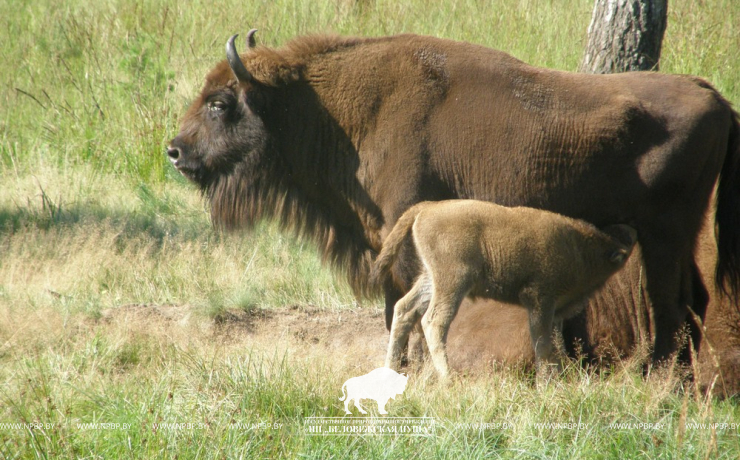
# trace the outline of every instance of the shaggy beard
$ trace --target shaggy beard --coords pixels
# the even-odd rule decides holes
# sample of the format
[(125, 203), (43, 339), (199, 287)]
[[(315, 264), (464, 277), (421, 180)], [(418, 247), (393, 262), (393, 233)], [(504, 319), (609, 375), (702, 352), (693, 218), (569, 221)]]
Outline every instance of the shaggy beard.
[(336, 225), (331, 212), (321, 208), (306, 198), (297, 188), (290, 185), (287, 180), (273, 174), (248, 175), (237, 169), (231, 174), (221, 176), (209, 182), (203, 191), (210, 206), (212, 223), (218, 229), (230, 231), (242, 229), (251, 229), (262, 220), (277, 221), (282, 230), (292, 231), (297, 238), (310, 240), (318, 247), (323, 262), (328, 263), (334, 268), (345, 273), (356, 296), (372, 297), (378, 294), (380, 286), (370, 281), (370, 273), (376, 254), (363, 238), (358, 238), (347, 229)]

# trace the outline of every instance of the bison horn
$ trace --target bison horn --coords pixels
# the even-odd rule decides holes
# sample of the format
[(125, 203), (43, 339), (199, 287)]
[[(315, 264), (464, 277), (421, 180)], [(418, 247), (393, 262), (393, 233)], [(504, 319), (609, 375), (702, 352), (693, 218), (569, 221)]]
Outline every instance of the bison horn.
[(256, 40), (254, 36), (257, 31), (257, 29), (252, 29), (248, 32), (247, 36), (247, 40), (246, 40), (248, 48), (254, 48), (256, 45)]
[(231, 36), (226, 45), (226, 51), (227, 59), (231, 68), (231, 69), (238, 81), (243, 82), (249, 82), (253, 80), (253, 77), (244, 65), (236, 50), (234, 42), (238, 35), (236, 34)]

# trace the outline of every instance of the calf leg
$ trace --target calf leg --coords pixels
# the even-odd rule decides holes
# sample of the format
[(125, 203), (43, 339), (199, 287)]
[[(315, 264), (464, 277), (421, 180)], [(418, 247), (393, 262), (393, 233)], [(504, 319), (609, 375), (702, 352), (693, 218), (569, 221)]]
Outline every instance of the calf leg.
[[(429, 356), (429, 353), (424, 336), (423, 330), (421, 326), (421, 321), (417, 321), (413, 329), (409, 339), (408, 352), (408, 361), (409, 365), (419, 365), (423, 363), (425, 356)], [(423, 315), (427, 308), (429, 303), (427, 302), (419, 307), (419, 315), (416, 315), (420, 318)]]
[[(525, 294), (520, 298), (521, 304), (528, 309), (528, 313), (530, 336), (535, 355), (535, 362), (538, 381), (549, 379), (555, 373), (560, 371), (561, 365), (555, 354), (555, 345), (553, 337), (555, 323), (554, 316), (554, 304), (551, 300), (538, 298), (533, 294)], [(562, 322), (558, 320), (558, 326), (562, 327)]]
[(434, 284), (432, 297), (428, 309), (422, 319), (422, 326), (432, 361), (441, 379), (447, 379), (450, 373), (446, 348), (447, 334), (461, 303), (472, 286), (467, 275), (458, 280), (451, 280)]
[(391, 330), (394, 312), (394, 306), (402, 296), (402, 294), (390, 278), (385, 281), (383, 288), (384, 290), (385, 310), (386, 330)]
[(398, 370), (401, 366), (401, 362), (403, 355), (408, 343), (409, 333), (424, 312), (429, 301), (429, 294), (431, 283), (430, 277), (427, 273), (423, 273), (418, 279), (407, 294), (397, 302), (394, 309), (393, 320), (391, 326), (389, 343), (386, 357), (385, 366), (391, 369)]

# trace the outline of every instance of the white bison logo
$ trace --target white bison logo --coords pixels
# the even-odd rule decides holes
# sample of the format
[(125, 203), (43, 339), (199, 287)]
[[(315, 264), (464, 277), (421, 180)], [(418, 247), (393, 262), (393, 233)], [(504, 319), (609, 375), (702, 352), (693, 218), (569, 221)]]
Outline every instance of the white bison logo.
[(381, 367), (361, 376), (348, 379), (342, 386), (343, 396), (338, 399), (344, 402), (346, 414), (352, 414), (348, 407), (350, 401), (354, 399), (354, 404), (363, 415), (368, 413), (360, 406), (360, 399), (373, 399), (377, 402), (379, 413), (384, 414), (388, 413), (385, 409), (388, 400), (403, 393), (407, 384), (408, 376), (400, 374), (389, 368), (385, 367)]

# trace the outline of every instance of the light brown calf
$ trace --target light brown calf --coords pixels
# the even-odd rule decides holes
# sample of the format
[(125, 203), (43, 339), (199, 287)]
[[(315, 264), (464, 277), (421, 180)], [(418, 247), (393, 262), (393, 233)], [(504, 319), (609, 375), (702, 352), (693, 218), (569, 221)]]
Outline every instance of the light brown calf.
[(475, 200), (451, 200), (419, 203), (404, 213), (386, 239), (374, 268), (374, 276), (381, 277), (388, 273), (404, 242), (411, 233), (420, 264), (420, 274), (410, 291), (396, 303), (385, 366), (398, 370), (411, 328), (420, 320), (433, 363), (440, 377), (447, 378), (449, 369), (445, 345), (448, 331), (462, 301), (466, 296), (490, 298), (502, 302), (521, 305), (528, 310), (530, 333), (536, 359), (538, 376), (559, 364), (554, 355), (553, 333), (561, 324), (563, 319), (578, 313), (583, 307), (585, 300), (613, 274), (624, 266), (636, 241), (636, 231), (627, 225), (613, 225), (600, 230), (585, 222), (546, 211), (523, 207), (510, 208)]

